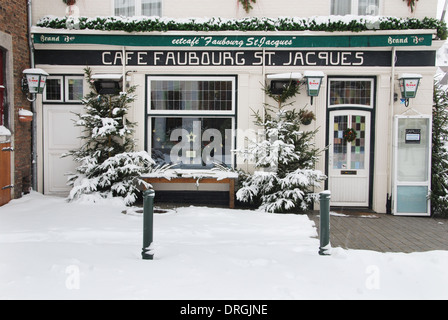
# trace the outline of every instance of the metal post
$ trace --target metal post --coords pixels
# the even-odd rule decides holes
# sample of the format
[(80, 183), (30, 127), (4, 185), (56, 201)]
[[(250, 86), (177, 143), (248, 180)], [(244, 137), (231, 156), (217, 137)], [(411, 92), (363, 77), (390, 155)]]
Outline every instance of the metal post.
[(143, 239), (142, 258), (145, 260), (152, 260), (154, 255), (153, 250), (151, 246), (153, 241), (153, 214), (154, 210), (153, 209), (155, 193), (154, 190), (146, 190), (143, 195), (144, 197), (143, 226)]
[(320, 242), (319, 255), (330, 255), (330, 216), (329, 211), (330, 213), (330, 206), (331, 192), (327, 190), (320, 193)]

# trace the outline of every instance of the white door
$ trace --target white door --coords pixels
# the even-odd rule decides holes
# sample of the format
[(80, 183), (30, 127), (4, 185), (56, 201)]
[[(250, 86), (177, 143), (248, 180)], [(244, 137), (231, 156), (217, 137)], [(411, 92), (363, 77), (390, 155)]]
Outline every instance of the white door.
[[(370, 112), (354, 110), (340, 110), (330, 112), (329, 133), (329, 167), (328, 171), (329, 175), (329, 189), (332, 193), (330, 205), (334, 206), (354, 206), (365, 207), (369, 206), (369, 195), (370, 179), (369, 181), (370, 163)], [(356, 133), (356, 138), (352, 141), (348, 141), (344, 136), (348, 129), (353, 129)]]
[(72, 112), (80, 113), (83, 107), (80, 105), (44, 105), (43, 111), (43, 127), (44, 137), (43, 146), (44, 150), (43, 154), (44, 158), (44, 172), (43, 174), (44, 194), (54, 195), (67, 196), (71, 188), (67, 184), (67, 172), (74, 172), (77, 165), (71, 157), (60, 158), (63, 154), (70, 150), (75, 149), (80, 147), (81, 143), (80, 137), (82, 128), (75, 126), (73, 120), (77, 120), (77, 116)]

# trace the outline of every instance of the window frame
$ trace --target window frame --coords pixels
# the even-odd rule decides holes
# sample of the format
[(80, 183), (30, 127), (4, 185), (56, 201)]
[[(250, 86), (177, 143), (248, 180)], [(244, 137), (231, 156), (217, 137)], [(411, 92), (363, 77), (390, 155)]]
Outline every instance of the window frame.
[[(147, 76), (148, 88), (148, 100), (147, 111), (148, 115), (184, 115), (182, 116), (191, 115), (209, 115), (218, 116), (229, 115), (234, 116), (236, 112), (236, 76)], [(206, 80), (213, 81), (232, 81), (232, 105), (231, 110), (165, 110), (155, 110), (151, 109), (151, 82), (155, 80), (164, 81), (177, 81), (181, 80), (188, 81), (202, 81)]]
[[(65, 76), (64, 79), (65, 97), (64, 101), (67, 102), (81, 102), (83, 97), (84, 97), (84, 76)], [(82, 94), (82, 98), (80, 99), (70, 99), (69, 85), (69, 81), (71, 80), (81, 80), (82, 82), (83, 91)]]
[[(327, 91), (328, 101), (328, 109), (343, 108), (357, 108), (374, 109), (375, 103), (375, 81), (372, 77), (366, 78), (340, 78), (337, 77), (333, 78), (328, 78), (328, 87)], [(332, 82), (342, 82), (340, 81), (349, 82), (370, 82), (371, 89), (370, 92), (370, 105), (358, 104), (347, 104), (343, 103), (339, 104), (331, 104), (332, 100), (331, 91), (331, 86)]]
[[(152, 152), (152, 134), (153, 136), (152, 119), (156, 118), (230, 118), (232, 135), (230, 138), (231, 143), (230, 150), (234, 150), (236, 143), (237, 111), (237, 75), (226, 75), (218, 76), (214, 75), (188, 76), (183, 75), (157, 76), (148, 75), (146, 78), (147, 84), (146, 123), (145, 127), (147, 131), (146, 136), (146, 151)], [(202, 81), (206, 80), (213, 81), (232, 81), (232, 105), (231, 110), (220, 111), (210, 110), (151, 110), (151, 83), (156, 80), (163, 81), (174, 81), (185, 80)], [(191, 169), (210, 170), (209, 166), (182, 165), (181, 168)], [(232, 168), (235, 167), (236, 158), (231, 152), (230, 155), (231, 163), (229, 164)], [(223, 153), (223, 157), (228, 156)]]
[[(43, 101), (46, 102), (64, 102), (64, 89), (63, 91), (64, 85), (64, 77), (61, 75), (51, 75), (47, 77), (47, 82), (44, 89), (43, 94)], [(61, 83), (59, 88), (60, 94), (61, 99), (47, 99), (47, 95), (48, 81), (51, 80), (56, 80), (59, 79)]]
[[(134, 15), (132, 16), (147, 16), (142, 14), (142, 0), (134, 0)], [(115, 14), (115, 0), (111, 0), (111, 4), (112, 12), (111, 11), (112, 16), (121, 16)], [(160, 3), (160, 12), (158, 16), (161, 17), (163, 12), (163, 0), (158, 0)], [(129, 16), (124, 16), (127, 17), (131, 17)]]
[(59, 89), (61, 95), (61, 99), (55, 100), (51, 100), (47, 99), (47, 84), (45, 87), (43, 93), (42, 98), (44, 103), (74, 103), (78, 104), (82, 102), (82, 99), (69, 99), (69, 83), (68, 83), (70, 79), (82, 79), (83, 83), (83, 89), (82, 98), (85, 94), (85, 80), (83, 75), (76, 74), (72, 75), (67, 74), (65, 75), (58, 74), (54, 74), (47, 77), (47, 83), (48, 85), (48, 80), (57, 79), (61, 79), (61, 84)]

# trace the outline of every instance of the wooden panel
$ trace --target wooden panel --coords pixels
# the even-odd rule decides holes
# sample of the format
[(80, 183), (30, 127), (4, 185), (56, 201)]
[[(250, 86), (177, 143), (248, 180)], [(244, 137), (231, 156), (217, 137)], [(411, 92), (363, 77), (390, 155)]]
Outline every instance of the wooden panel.
[(9, 143), (0, 143), (0, 206), (1, 206), (7, 203), (11, 200), (11, 189), (1, 189), (11, 184), (11, 151), (3, 151), (3, 149), (8, 148), (12, 145)]
[(219, 184), (229, 184), (229, 208), (235, 208), (235, 179), (231, 178), (227, 178), (219, 180), (215, 178), (203, 178), (199, 179), (191, 178), (184, 178), (181, 177), (177, 178), (173, 178), (169, 180), (165, 178), (143, 178), (146, 182), (151, 183), (191, 183), (196, 184), (196, 183)]

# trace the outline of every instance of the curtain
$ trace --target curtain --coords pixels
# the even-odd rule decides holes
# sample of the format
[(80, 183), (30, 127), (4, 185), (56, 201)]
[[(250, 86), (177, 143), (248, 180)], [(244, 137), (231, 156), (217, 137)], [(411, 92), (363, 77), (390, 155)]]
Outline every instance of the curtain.
[(331, 14), (334, 15), (346, 15), (351, 14), (351, 4), (352, 0), (332, 0), (331, 5)]
[(161, 16), (161, 0), (142, 0), (142, 15), (145, 16)]
[(115, 15), (118, 16), (134, 16), (135, 14), (135, 0), (115, 0)]
[(359, 0), (358, 11), (358, 15), (378, 15), (379, 13), (379, 0)]

